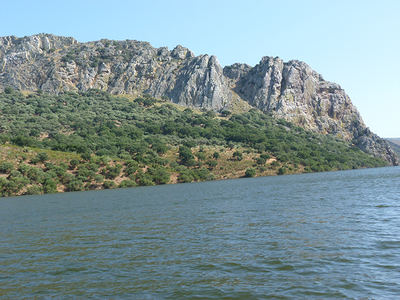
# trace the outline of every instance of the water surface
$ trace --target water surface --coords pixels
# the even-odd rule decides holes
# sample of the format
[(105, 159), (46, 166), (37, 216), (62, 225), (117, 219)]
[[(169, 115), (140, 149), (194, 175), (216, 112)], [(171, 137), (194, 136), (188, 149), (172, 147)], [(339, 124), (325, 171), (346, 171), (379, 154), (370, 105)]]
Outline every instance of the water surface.
[(0, 198), (0, 297), (9, 298), (33, 297), (82, 298), (136, 298), (140, 299), (213, 298), (217, 299), (304, 298), (368, 298), (391, 299), (400, 296), (400, 167), (233, 180), (202, 183), (10, 198)]

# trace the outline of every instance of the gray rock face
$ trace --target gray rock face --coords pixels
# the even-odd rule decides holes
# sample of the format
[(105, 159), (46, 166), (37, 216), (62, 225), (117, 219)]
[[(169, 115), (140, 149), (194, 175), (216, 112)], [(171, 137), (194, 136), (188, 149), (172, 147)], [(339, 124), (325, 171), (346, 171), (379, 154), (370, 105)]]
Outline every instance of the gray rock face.
[(153, 48), (149, 43), (129, 40), (123, 41), (102, 40), (93, 42), (81, 43), (70, 37), (62, 37), (46, 34), (39, 34), (34, 36), (19, 38), (12, 36), (0, 38), (0, 91), (9, 86), (21, 90), (33, 91), (40, 90), (56, 94), (62, 91), (84, 91), (94, 88), (99, 89), (115, 94), (130, 94), (136, 96), (146, 93), (158, 98), (167, 97), (173, 102), (184, 106), (203, 108), (217, 111), (233, 108), (232, 103), (243, 100), (255, 107), (308, 129), (323, 133), (334, 134), (344, 139), (351, 140), (363, 150), (376, 156), (381, 157), (392, 164), (398, 164), (397, 157), (386, 143), (367, 129), (358, 112), (340, 85), (326, 81), (306, 64), (299, 61), (283, 62), (280, 58), (265, 57), (254, 67), (244, 64), (233, 64), (222, 69), (215, 56), (202, 55), (196, 57), (190, 50), (179, 45), (170, 51), (165, 47)]
[(250, 66), (246, 64), (235, 63), (234, 65), (224, 67), (223, 72), (224, 76), (234, 83), (238, 81), (244, 76), (251, 70), (251, 66)]
[(321, 75), (312, 70), (308, 65), (303, 62), (297, 61), (291, 61), (284, 63), (280, 58), (264, 57), (259, 64), (253, 68), (238, 80), (234, 89), (240, 96), (254, 106), (306, 128), (324, 133), (333, 133), (347, 139), (354, 137), (351, 130), (353, 120), (360, 120), (359, 125), (365, 127), (359, 114), (344, 91), (339, 85), (324, 80)]
[(223, 71), (215, 56), (202, 55), (191, 60), (190, 63), (184, 66), (178, 76), (175, 86), (171, 91), (166, 93), (172, 100), (172, 101), (182, 105), (201, 107), (218, 111), (224, 108), (232, 97), (231, 92), (227, 86), (227, 84), (223, 75)]
[(39, 89), (51, 93), (58, 93), (62, 91), (85, 91), (92, 88), (104, 90), (114, 94), (125, 94), (140, 95), (146, 93), (159, 98), (164, 96), (170, 98), (173, 102), (188, 106), (219, 110), (223, 109), (232, 97), (224, 76), (222, 68), (215, 57), (206, 55), (195, 57), (190, 50), (179, 45), (170, 51), (165, 47), (157, 49), (152, 47), (149, 43), (134, 41), (114, 41), (104, 40), (86, 43), (77, 43), (74, 39), (58, 37), (51, 35), (41, 34), (24, 38), (8, 37), (0, 38), (0, 59), (2, 66), (0, 77), (0, 91), (8, 85), (20, 90), (34, 91)]
[(387, 161), (393, 165), (399, 165), (398, 157), (391, 148), (389, 144), (386, 140), (380, 138), (380, 137), (373, 133), (367, 128), (358, 136), (354, 138), (354, 142), (359, 148), (365, 152), (370, 153), (377, 157), (380, 157)]

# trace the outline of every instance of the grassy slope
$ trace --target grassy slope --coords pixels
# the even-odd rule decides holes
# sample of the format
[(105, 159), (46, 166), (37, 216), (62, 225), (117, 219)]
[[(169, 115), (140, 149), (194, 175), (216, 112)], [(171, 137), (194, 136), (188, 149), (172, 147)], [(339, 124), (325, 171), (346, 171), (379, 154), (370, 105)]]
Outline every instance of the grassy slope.
[[(385, 162), (367, 155), (352, 145), (333, 137), (311, 133), (282, 120), (276, 120), (255, 110), (231, 116), (188, 109), (146, 97), (137, 99), (113, 96), (97, 91), (91, 91), (85, 94), (66, 93), (58, 96), (14, 93), (0, 94), (0, 192), (1, 196), (110, 188), (243, 177), (249, 169), (248, 176), (258, 176), (379, 166), (384, 166)], [(189, 148), (187, 160), (179, 152)]]

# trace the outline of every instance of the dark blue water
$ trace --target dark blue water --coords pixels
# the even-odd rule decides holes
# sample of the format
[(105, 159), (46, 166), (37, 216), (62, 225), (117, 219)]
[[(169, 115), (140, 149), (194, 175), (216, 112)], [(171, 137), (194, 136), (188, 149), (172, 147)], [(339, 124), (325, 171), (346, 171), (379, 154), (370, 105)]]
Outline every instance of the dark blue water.
[(0, 297), (13, 299), (42, 297), (69, 298), (135, 298), (139, 299), (220, 298), (238, 299), (284, 298), (367, 298), (392, 299), (400, 296), (400, 167), (260, 178), (103, 191), (9, 198), (0, 198)]

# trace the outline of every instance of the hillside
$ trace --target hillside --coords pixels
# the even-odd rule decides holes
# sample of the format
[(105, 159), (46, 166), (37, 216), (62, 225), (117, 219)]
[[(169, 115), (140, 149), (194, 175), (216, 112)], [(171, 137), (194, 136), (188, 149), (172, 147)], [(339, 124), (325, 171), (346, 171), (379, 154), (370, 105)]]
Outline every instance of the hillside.
[(146, 94), (153, 97), (191, 108), (201, 108), (218, 112), (227, 111), (236, 112), (248, 111), (252, 106), (276, 118), (282, 119), (317, 133), (330, 134), (354, 144), (364, 151), (382, 159), (393, 165), (398, 165), (398, 159), (387, 143), (369, 130), (344, 90), (337, 84), (329, 82), (303, 62), (295, 61), (283, 62), (280, 58), (263, 57), (257, 65), (253, 67), (243, 64), (235, 64), (222, 68), (215, 56), (203, 55), (195, 56), (189, 49), (179, 46), (170, 51), (166, 47), (154, 48), (149, 43), (129, 40), (123, 41), (103, 40), (85, 43), (80, 43), (71, 37), (61, 37), (48, 34), (40, 34), (21, 38), (10, 36), (0, 38), (0, 92), (10, 87), (19, 91), (42, 92), (57, 95), (66, 91), (81, 92), (97, 89), (116, 95), (128, 95), (133, 98)]
[(197, 181), (217, 179), (336, 170), (369, 167), (386, 166), (388, 162), (363, 152), (357, 146), (331, 135), (324, 135), (307, 130), (253, 108), (245, 113), (233, 114), (226, 112), (219, 113), (190, 109), (148, 96), (133, 99), (125, 96), (115, 96), (95, 89), (80, 93), (67, 92), (56, 95), (40, 93), (22, 93), (8, 88), (0, 96), (0, 192), (2, 196), (84, 190)]
[(400, 157), (400, 138), (387, 138), (384, 140), (386, 140), (394, 152)]
[(400, 146), (400, 138), (387, 138), (385, 139), (393, 144), (397, 144), (396, 145)]

